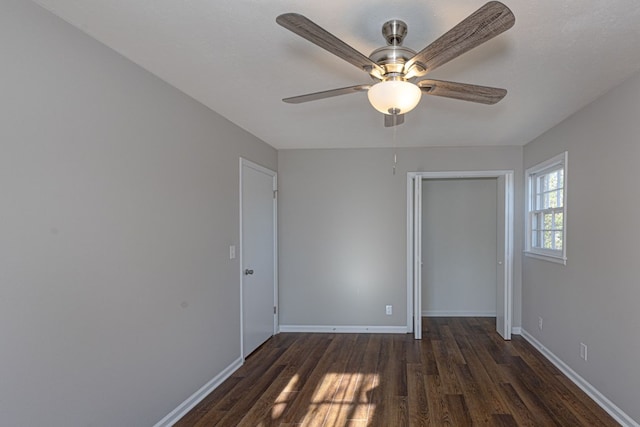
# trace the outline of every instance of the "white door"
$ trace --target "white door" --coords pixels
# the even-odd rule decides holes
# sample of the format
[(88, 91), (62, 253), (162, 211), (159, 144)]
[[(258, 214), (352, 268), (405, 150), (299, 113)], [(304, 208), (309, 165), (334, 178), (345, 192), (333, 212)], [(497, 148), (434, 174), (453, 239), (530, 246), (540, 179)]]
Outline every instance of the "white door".
[(274, 334), (276, 298), (275, 284), (276, 280), (276, 210), (275, 203), (276, 173), (241, 158), (241, 242), (242, 352), (243, 357), (247, 356)]
[(506, 208), (509, 202), (507, 197), (508, 193), (506, 189), (507, 178), (504, 175), (497, 178), (497, 262), (496, 280), (497, 284), (496, 289), (496, 330), (503, 338), (507, 340), (511, 339), (511, 327), (509, 307), (509, 286), (505, 285), (508, 272), (507, 269), (508, 247), (504, 244), (508, 239), (504, 238), (508, 235), (507, 209)]
[(422, 339), (422, 308), (421, 304), (422, 298), (422, 210), (422, 177), (418, 176), (414, 178), (413, 187), (413, 227), (414, 231), (413, 244), (413, 254), (414, 300), (413, 317), (414, 339)]

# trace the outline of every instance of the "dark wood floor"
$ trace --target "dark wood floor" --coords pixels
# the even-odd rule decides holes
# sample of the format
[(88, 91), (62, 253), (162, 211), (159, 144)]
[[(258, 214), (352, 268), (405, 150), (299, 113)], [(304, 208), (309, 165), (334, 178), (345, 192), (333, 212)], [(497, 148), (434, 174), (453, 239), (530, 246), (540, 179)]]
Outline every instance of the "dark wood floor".
[(512, 341), (504, 341), (495, 333), (495, 318), (424, 318), (423, 323), (423, 340), (415, 341), (411, 335), (363, 334), (281, 334), (272, 338), (247, 359), (242, 367), (175, 425), (180, 426), (383, 426), (387, 427), (404, 426), (618, 426), (616, 422), (522, 338), (515, 335)]

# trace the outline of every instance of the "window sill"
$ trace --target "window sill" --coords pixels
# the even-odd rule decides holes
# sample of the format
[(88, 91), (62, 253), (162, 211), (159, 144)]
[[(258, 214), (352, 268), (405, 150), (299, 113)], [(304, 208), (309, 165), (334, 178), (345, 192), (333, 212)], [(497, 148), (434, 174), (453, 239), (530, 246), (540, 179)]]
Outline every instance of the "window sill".
[(563, 257), (559, 257), (543, 254), (533, 252), (525, 251), (524, 250), (524, 255), (528, 257), (542, 260), (556, 263), (561, 264), (566, 266), (566, 263), (567, 259)]

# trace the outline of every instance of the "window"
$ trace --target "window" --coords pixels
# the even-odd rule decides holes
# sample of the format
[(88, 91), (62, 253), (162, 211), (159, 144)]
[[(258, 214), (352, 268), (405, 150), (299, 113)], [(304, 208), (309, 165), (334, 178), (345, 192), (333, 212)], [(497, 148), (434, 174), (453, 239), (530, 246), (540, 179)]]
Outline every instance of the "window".
[(526, 255), (566, 264), (566, 217), (567, 151), (557, 156), (531, 168), (526, 171), (527, 185), (527, 218)]

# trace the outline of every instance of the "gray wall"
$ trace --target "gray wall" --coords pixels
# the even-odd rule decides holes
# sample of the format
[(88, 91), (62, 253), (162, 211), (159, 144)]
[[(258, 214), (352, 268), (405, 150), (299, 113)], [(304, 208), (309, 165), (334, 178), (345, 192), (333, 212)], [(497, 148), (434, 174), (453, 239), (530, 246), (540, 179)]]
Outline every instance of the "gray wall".
[(4, 426), (151, 426), (240, 356), (238, 262), (228, 260), (228, 245), (238, 243), (238, 155), (275, 169), (278, 160), (275, 150), (32, 3), (21, 0), (5, 0), (0, 3), (0, 149), (0, 423)]
[[(515, 248), (522, 248), (522, 147), (495, 147), (491, 148), (442, 148), (398, 149), (398, 173), (392, 176), (393, 149), (315, 150), (279, 150), (278, 155), (279, 178), (280, 288), (280, 321), (282, 325), (336, 325), (405, 326), (407, 321), (406, 254), (406, 175), (408, 171), (487, 170), (514, 170), (516, 181), (516, 225)], [(514, 327), (520, 325), (520, 257), (516, 256), (514, 262)], [(388, 303), (394, 306), (393, 316), (386, 316), (384, 308)]]
[[(525, 257), (523, 263), (523, 327), (543, 344), (624, 411), (640, 423), (638, 400), (640, 389), (640, 336), (637, 329), (640, 324), (640, 269), (638, 245), (640, 238), (640, 194), (636, 172), (640, 158), (640, 73), (526, 146), (524, 150), (525, 167), (529, 167), (563, 151), (568, 150), (567, 199), (567, 266)], [(579, 359), (580, 341), (588, 345), (588, 362)], [(537, 328), (538, 315), (544, 318), (543, 332)]]
[(497, 244), (497, 178), (489, 179), (427, 179), (422, 182), (423, 195), (422, 250), (423, 260), (422, 295), (422, 314), (430, 316), (496, 316)]

